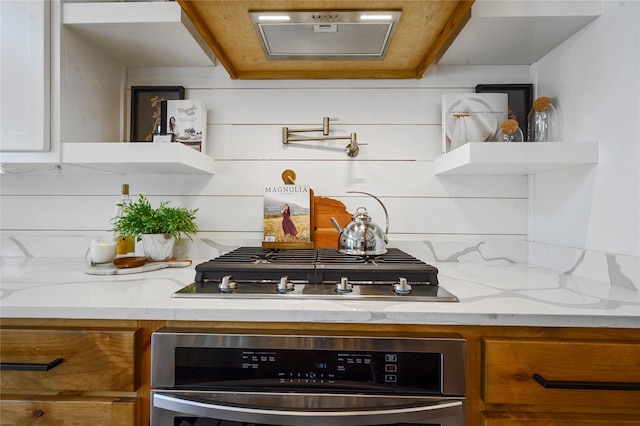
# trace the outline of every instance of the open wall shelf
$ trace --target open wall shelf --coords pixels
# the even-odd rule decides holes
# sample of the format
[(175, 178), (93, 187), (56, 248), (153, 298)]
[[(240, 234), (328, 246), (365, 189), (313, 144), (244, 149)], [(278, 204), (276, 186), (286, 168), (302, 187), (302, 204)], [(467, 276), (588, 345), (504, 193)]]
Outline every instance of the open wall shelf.
[(434, 160), (434, 170), (436, 175), (527, 175), (598, 163), (598, 142), (571, 143), (567, 142), (521, 143), (487, 142), (472, 142), (461, 146), (439, 157)]
[(69, 164), (99, 171), (126, 174), (214, 174), (214, 159), (180, 143), (142, 143), (63, 143), (62, 163)]

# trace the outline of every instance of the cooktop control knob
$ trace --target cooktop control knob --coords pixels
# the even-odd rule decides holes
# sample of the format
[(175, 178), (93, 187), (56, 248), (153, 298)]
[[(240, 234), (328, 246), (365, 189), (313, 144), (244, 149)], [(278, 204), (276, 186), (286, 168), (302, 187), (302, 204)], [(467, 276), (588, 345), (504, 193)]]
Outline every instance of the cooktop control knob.
[(348, 281), (347, 277), (341, 277), (341, 278), (340, 282), (336, 284), (336, 291), (339, 293), (348, 293), (352, 291), (352, 284)]
[(406, 278), (400, 277), (398, 282), (394, 284), (393, 285), (393, 289), (395, 293), (402, 295), (410, 294), (411, 292), (411, 285), (408, 283)]
[(277, 286), (277, 288), (278, 292), (283, 293), (289, 292), (294, 290), (294, 285), (290, 280), (289, 282), (288, 276), (283, 276)]
[(233, 279), (231, 275), (228, 275), (223, 277), (221, 282), (218, 286), (219, 290), (224, 293), (232, 292), (233, 291), (237, 288), (237, 284)]

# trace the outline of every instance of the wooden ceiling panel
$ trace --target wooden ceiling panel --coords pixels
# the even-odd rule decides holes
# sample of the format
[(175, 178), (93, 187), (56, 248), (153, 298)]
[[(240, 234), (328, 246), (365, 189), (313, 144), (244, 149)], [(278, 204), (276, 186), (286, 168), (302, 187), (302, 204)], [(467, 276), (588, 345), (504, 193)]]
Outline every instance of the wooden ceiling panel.
[[(268, 1), (246, 0), (177, 0), (233, 79), (305, 79), (360, 78), (364, 79), (409, 78), (421, 78), (425, 70), (446, 47), (469, 19), (472, 0), (453, 1), (449, 0), (392, 0), (388, 1), (364, 0), (276, 0)], [(402, 15), (384, 60), (375, 61), (355, 60), (267, 60), (249, 16), (248, 10), (386, 10), (402, 10)]]

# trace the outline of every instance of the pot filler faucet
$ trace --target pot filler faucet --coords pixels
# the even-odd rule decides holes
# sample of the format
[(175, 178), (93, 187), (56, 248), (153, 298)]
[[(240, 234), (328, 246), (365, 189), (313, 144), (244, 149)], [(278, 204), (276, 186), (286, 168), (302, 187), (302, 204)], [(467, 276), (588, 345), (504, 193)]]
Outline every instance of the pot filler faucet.
[[(350, 157), (356, 157), (359, 152), (359, 145), (366, 145), (366, 143), (357, 143), (356, 133), (351, 133), (350, 136), (329, 136), (329, 123), (331, 119), (328, 117), (323, 117), (323, 124), (321, 128), (314, 128), (290, 130), (287, 126), (282, 128), (282, 144), (288, 144), (292, 142), (316, 141), (339, 140), (349, 140), (350, 142), (346, 147), (345, 152)], [(292, 136), (292, 133), (301, 133), (303, 132), (322, 132), (323, 136), (313, 137), (300, 137)]]

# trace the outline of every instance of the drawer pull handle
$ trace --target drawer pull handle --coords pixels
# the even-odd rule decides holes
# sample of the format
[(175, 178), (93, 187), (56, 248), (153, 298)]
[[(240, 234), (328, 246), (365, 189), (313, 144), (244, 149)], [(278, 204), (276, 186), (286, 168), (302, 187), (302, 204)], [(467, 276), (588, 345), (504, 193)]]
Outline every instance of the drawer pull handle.
[(533, 373), (533, 379), (546, 389), (565, 389), (588, 390), (623, 390), (640, 391), (640, 383), (630, 382), (601, 382), (579, 381), (548, 380), (536, 373)]
[(0, 370), (21, 371), (48, 371), (59, 365), (63, 362), (63, 358), (56, 358), (48, 363), (44, 363), (40, 364), (36, 363), (0, 363)]

